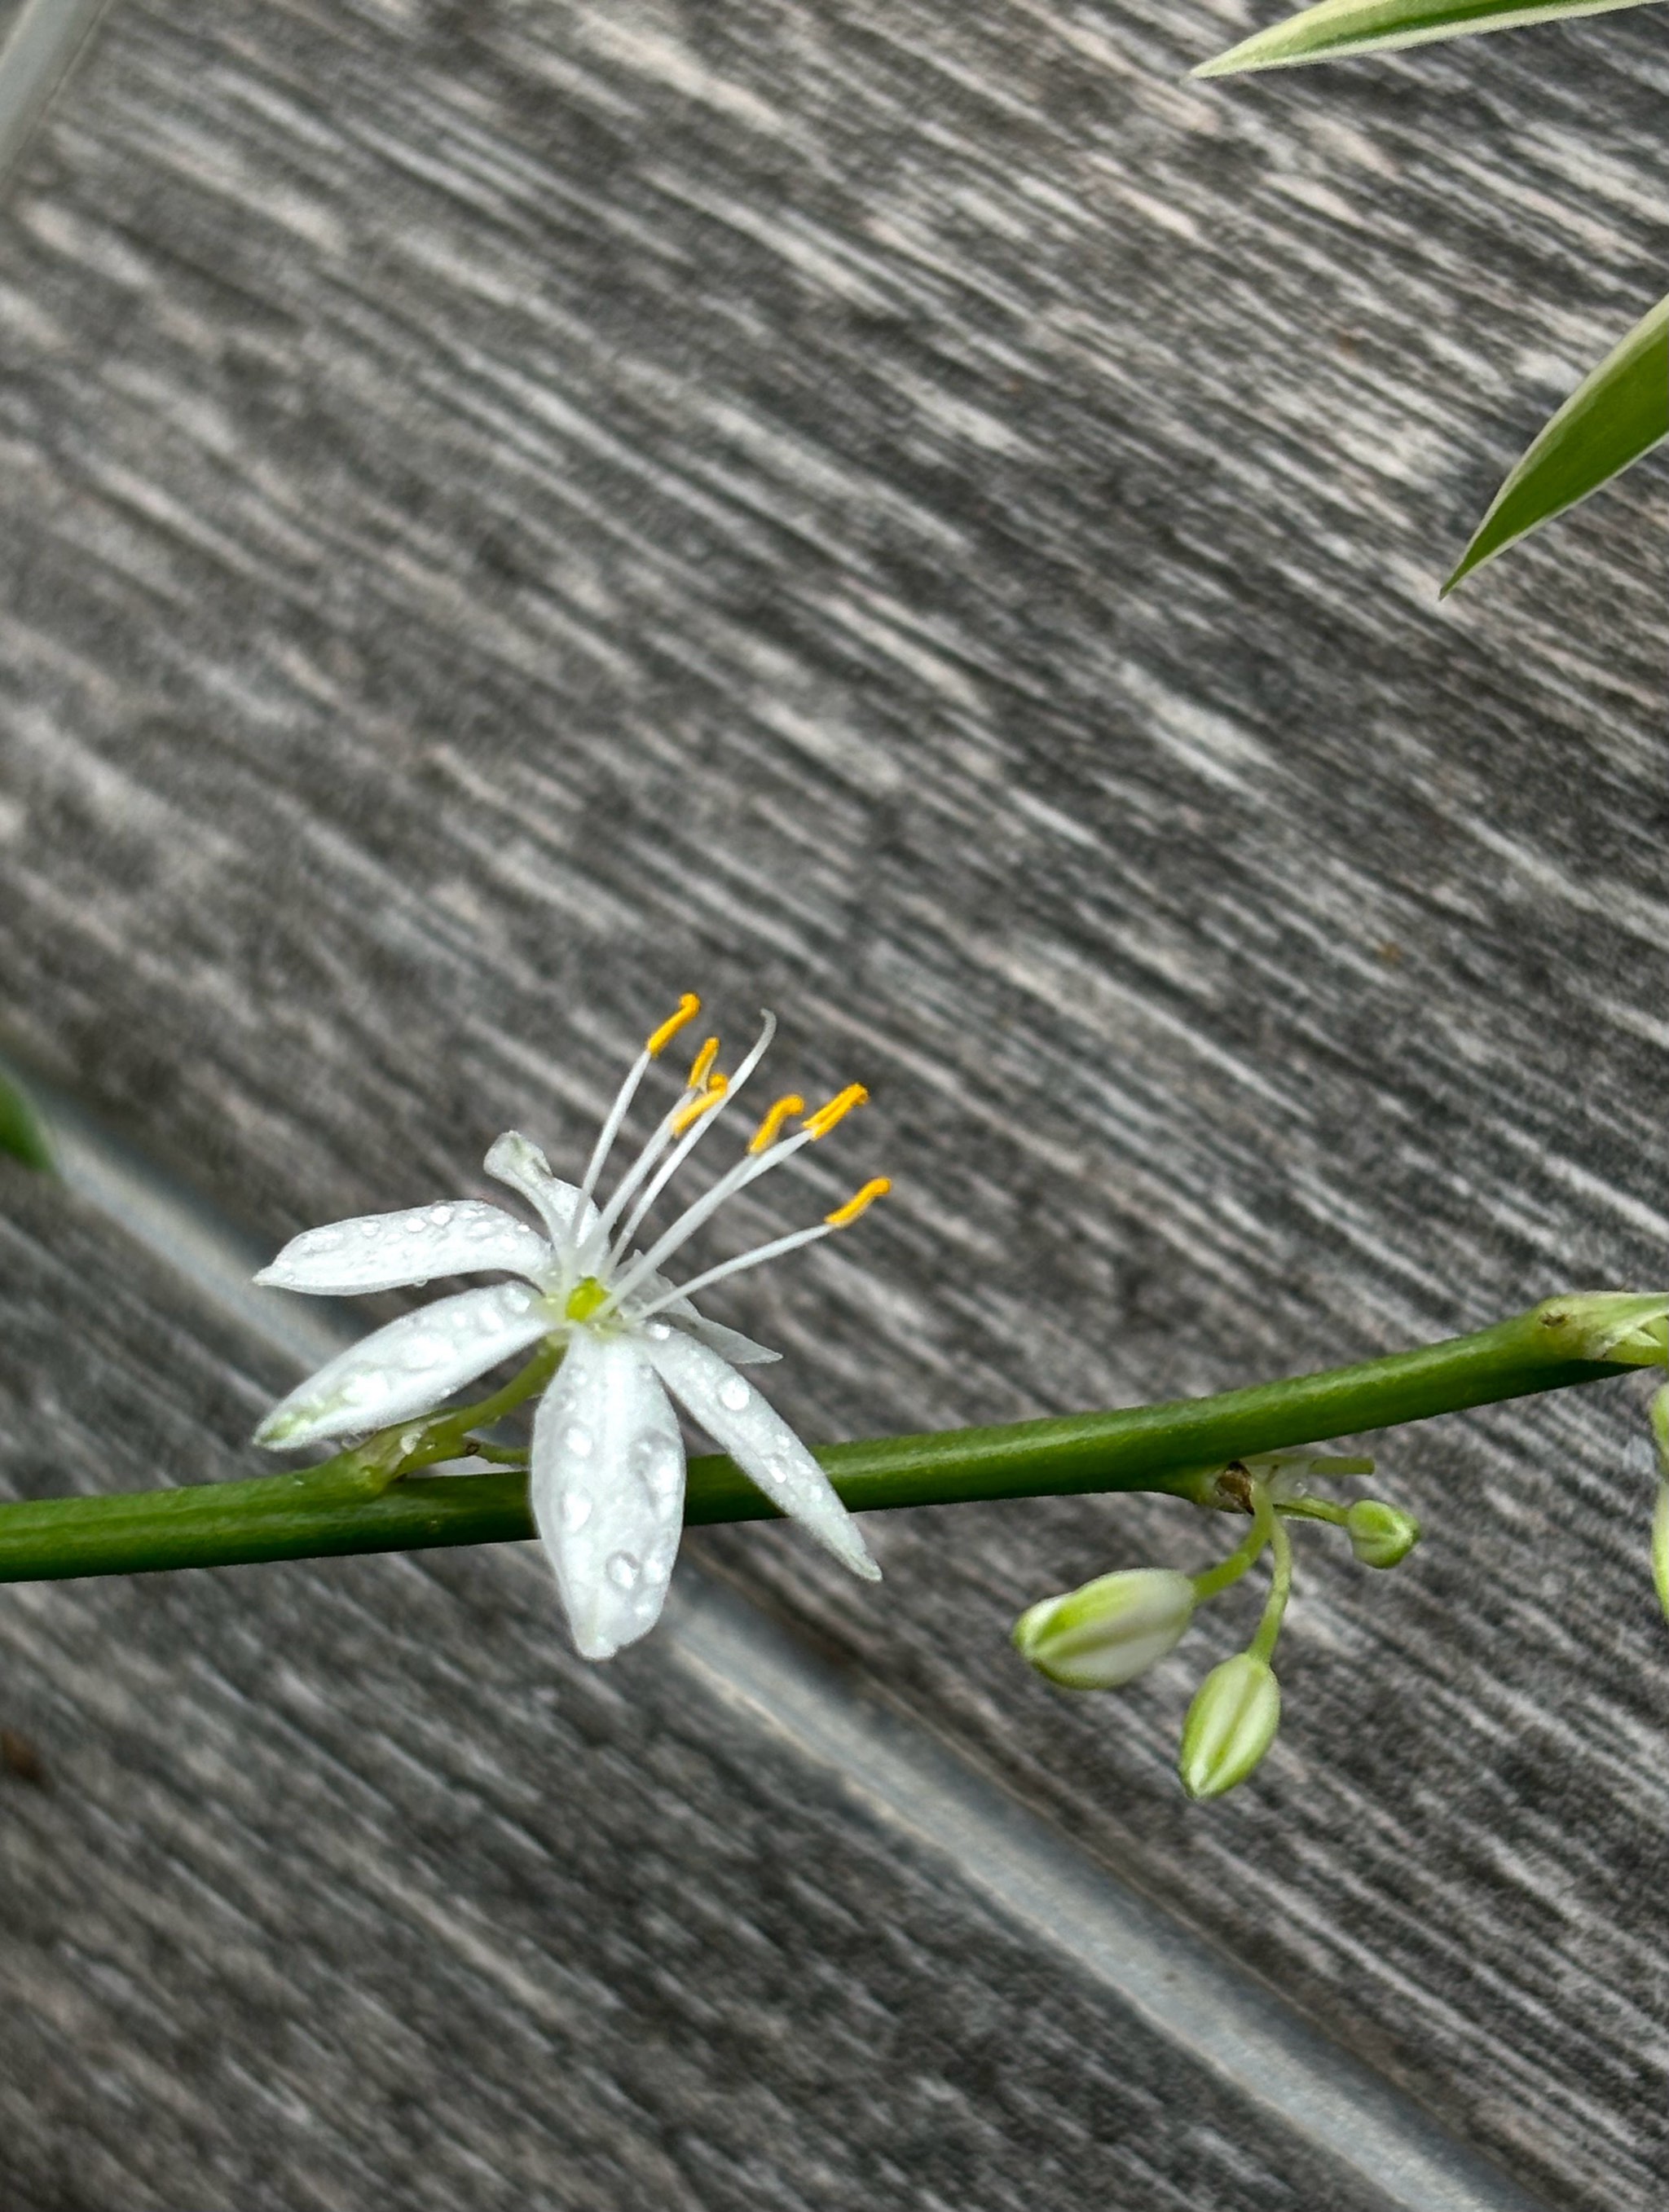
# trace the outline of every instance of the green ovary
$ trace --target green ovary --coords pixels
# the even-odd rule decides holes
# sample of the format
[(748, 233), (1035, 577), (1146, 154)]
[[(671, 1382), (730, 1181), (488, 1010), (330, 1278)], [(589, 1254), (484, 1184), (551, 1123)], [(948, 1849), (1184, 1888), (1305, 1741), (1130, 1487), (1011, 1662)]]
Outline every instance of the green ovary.
[(571, 1322), (582, 1322), (588, 1319), (606, 1303), (608, 1294), (605, 1285), (594, 1277), (587, 1277), (580, 1281), (570, 1295), (565, 1308), (565, 1318)]

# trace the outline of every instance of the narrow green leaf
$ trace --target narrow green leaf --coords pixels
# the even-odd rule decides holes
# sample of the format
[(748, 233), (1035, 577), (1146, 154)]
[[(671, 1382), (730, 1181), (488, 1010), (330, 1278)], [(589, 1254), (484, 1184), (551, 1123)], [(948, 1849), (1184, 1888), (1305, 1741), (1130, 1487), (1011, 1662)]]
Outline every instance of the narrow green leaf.
[(1469, 573), (1547, 520), (1581, 500), (1669, 435), (1669, 297), (1648, 313), (1556, 412), (1508, 477), (1442, 592), (1446, 597)]
[(1205, 77), (1387, 51), (1465, 34), (1593, 14), (1645, 3), (1645, 0), (1320, 0), (1319, 3), (1261, 32), (1196, 68), (1193, 76)]
[(55, 1173), (56, 1163), (41, 1123), (23, 1091), (3, 1068), (0, 1068), (0, 1155), (10, 1156), (36, 1171)]

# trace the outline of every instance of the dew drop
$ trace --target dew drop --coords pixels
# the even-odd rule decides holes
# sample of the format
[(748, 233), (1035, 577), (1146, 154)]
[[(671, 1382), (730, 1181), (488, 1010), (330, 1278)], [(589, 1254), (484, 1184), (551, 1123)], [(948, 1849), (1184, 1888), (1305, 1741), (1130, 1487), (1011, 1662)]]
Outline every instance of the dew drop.
[(341, 1232), (335, 1229), (326, 1227), (314, 1231), (307, 1240), (308, 1249), (314, 1253), (325, 1253), (333, 1251), (338, 1248), (343, 1241)]
[(668, 1339), (672, 1333), (668, 1324), (657, 1320), (647, 1323), (643, 1334), (653, 1341), (663, 1341)]
[(436, 1205), (429, 1209), (428, 1216), (429, 1222), (434, 1226), (443, 1227), (453, 1218), (453, 1208), (448, 1205)]
[(366, 1218), (359, 1223), (359, 1232), (362, 1239), (368, 1242), (375, 1242), (382, 1234), (381, 1224), (375, 1219)]
[(750, 1386), (738, 1376), (733, 1375), (720, 1385), (717, 1394), (719, 1403), (728, 1411), (740, 1412), (747, 1407), (752, 1395)]
[(627, 1589), (633, 1588), (637, 1582), (640, 1570), (637, 1556), (621, 1550), (611, 1555), (606, 1564), (606, 1571), (609, 1579), (619, 1589)]
[(591, 1517), (593, 1507), (590, 1498), (581, 1493), (570, 1491), (563, 1496), (561, 1506), (561, 1518), (563, 1529), (570, 1534), (575, 1534), (583, 1528)]
[(569, 1425), (563, 1431), (562, 1442), (568, 1452), (578, 1458), (588, 1458), (594, 1450), (594, 1438), (588, 1428), (577, 1421)]
[(422, 1218), (416, 1214), (407, 1215), (403, 1224), (404, 1231), (409, 1236), (420, 1235), (423, 1232), (425, 1224)]
[(630, 1457), (630, 1471), (657, 1496), (664, 1498), (677, 1490), (682, 1472), (682, 1457), (679, 1449), (670, 1438), (655, 1436), (641, 1437), (633, 1445)]

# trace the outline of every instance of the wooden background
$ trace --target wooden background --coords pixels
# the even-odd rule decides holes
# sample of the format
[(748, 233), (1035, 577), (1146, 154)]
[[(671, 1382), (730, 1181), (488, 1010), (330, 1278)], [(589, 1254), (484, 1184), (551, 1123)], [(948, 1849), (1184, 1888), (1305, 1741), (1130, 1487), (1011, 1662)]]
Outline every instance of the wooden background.
[[(1220, 1388), (1483, 1322), (1556, 1289), (1666, 1279), (1667, 494), (1652, 462), (1441, 608), (1434, 591), (1502, 472), (1558, 398), (1662, 290), (1669, 209), (1661, 11), (1226, 87), (1184, 77), (1255, 18), (1209, 0), (119, 0), (9, 190), (0, 245), (0, 1035), (262, 1246), (331, 1215), (477, 1188), (485, 1144), (515, 1122), (572, 1167), (637, 1038), (692, 986), (740, 1032), (776, 1006), (784, 1083), (869, 1082), (876, 1100), (838, 1158), (766, 1185), (737, 1233), (790, 1226), (884, 1167), (897, 1193), (857, 1233), (726, 1292), (721, 1315), (786, 1349), (771, 1395), (807, 1435), (836, 1437)], [(0, 1717), (37, 1745), (46, 1781), (0, 1776), (0, 2193), (21, 2212), (327, 2207), (1355, 2206), (1394, 2197), (1174, 2049), (931, 1849), (916, 1849), (655, 1642), (598, 1673), (566, 1655), (537, 1559), (515, 1550), (0, 1593)], [(862, 1588), (783, 1530), (703, 1534), (688, 1558), (808, 1653), (835, 1697), (886, 1709), (1039, 1814), (1073, 1862), (1146, 1893), (1550, 2206), (1659, 2206), (1669, 2094), (1669, 1644), (1649, 1589), (1642, 1392), (1620, 1386), (1389, 1440), (1382, 1486), (1426, 1520), (1427, 1547), (1394, 1578), (1303, 1545), (1280, 1743), (1255, 1784), (1201, 1812), (1168, 1771), (1189, 1686), (1247, 1626), (1230, 1606), (1119, 1699), (1066, 1700), (1024, 1674), (1005, 1641), (1022, 1603), (1115, 1564), (1203, 1562), (1219, 1532), (1156, 1502), (1083, 1501), (897, 1516), (872, 1532), (886, 1582)], [(0, 1456), (19, 1492), (251, 1473), (248, 1429), (292, 1369), (82, 1200), (9, 1175), (0, 1188)]]

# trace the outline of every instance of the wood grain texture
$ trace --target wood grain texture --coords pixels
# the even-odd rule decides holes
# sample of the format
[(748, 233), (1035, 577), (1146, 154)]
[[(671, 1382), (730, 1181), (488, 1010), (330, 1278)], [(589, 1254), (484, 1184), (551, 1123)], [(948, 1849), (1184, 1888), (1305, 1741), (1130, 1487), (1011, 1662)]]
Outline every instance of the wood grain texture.
[[(32, 1589), (3, 1613), (4, 1720), (38, 1754), (40, 1778), (0, 1778), (0, 2184), (9, 2212), (332, 2207), (796, 2208), (868, 2203), (1017, 2209), (1080, 2198), (1176, 2208), (1372, 2207), (1155, 2036), (1142, 2033), (994, 1914), (651, 1648), (600, 1670), (554, 1648), (549, 1576), (530, 1546), (510, 1552)], [(7, 1170), (0, 1179), (0, 1329), (13, 1352), (0, 1393), (0, 1480), (15, 1493), (60, 1486), (67, 1464), (113, 1486), (229, 1474), (262, 1398), (263, 1358), (95, 1221)], [(72, 1284), (116, 1282), (88, 1323), (70, 1397), (59, 1349)]]
[[(734, 1026), (777, 1004), (785, 1081), (870, 1080), (880, 1103), (807, 1195), (770, 1184), (736, 1233), (786, 1226), (885, 1164), (898, 1194), (854, 1238), (735, 1288), (723, 1315), (789, 1350), (775, 1397), (811, 1433), (833, 1436), (1105, 1403), (1252, 1379), (1484, 1321), (1556, 1287), (1664, 1277), (1666, 495), (1652, 464), (1439, 610), (1431, 594), (1493, 485), (1552, 402), (1660, 291), (1669, 216), (1660, 39), (1653, 14), (1223, 90), (1179, 78), (1250, 23), (1201, 5), (238, 6), (121, 3), (10, 201), (0, 290), (0, 1024), (262, 1231), (452, 1190), (508, 1122), (576, 1163), (625, 1054), (677, 989), (708, 987)], [(888, 1583), (855, 1594), (778, 1532), (740, 1531), (696, 1547), (1173, 1905), (1562, 2204), (1653, 2205), (1663, 2152), (1669, 1959), (1660, 1926), (1669, 1664), (1645, 1573), (1646, 1469), (1635, 1402), (1625, 1392), (1454, 1424), (1395, 1445), (1392, 1488), (1432, 1525), (1428, 1552), (1390, 1581), (1306, 1547), (1282, 1743), (1258, 1786), (1203, 1815), (1183, 1808), (1165, 1771), (1189, 1682), (1233, 1632), (1215, 1622), (1123, 1700), (1068, 1705), (1019, 1675), (1002, 1632), (1020, 1604), (1107, 1565), (1201, 1557), (1214, 1532), (1159, 1508), (1072, 1504), (916, 1516), (876, 1531)]]

